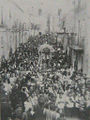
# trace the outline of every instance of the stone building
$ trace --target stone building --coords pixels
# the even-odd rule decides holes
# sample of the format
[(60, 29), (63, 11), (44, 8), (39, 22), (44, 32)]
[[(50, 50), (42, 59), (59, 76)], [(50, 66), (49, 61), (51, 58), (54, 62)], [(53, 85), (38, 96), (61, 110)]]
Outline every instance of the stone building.
[(90, 31), (86, 28), (89, 28), (87, 27), (89, 22), (87, 14), (87, 9), (86, 5), (85, 0), (79, 0), (81, 1), (77, 0), (79, 1), (75, 1), (74, 9), (71, 11), (69, 13), (66, 17), (65, 22), (66, 32), (67, 30), (69, 34), (70, 33), (69, 39), (66, 41), (68, 41), (67, 44), (68, 42), (67, 46), (69, 47), (69, 55), (71, 56), (72, 66), (72, 68), (73, 66), (75, 70), (79, 70), (83, 72), (83, 73), (89, 75), (90, 77), (89, 68), (90, 65), (89, 60), (90, 62), (89, 53), (89, 46), (88, 48), (89, 41), (89, 37), (86, 37), (90, 34), (86, 32)]
[(0, 59), (1, 61), (1, 57), (4, 56), (7, 58), (8, 57), (6, 51), (8, 52), (8, 47), (7, 42), (8, 44), (7, 37), (7, 28), (2, 22), (0, 25)]

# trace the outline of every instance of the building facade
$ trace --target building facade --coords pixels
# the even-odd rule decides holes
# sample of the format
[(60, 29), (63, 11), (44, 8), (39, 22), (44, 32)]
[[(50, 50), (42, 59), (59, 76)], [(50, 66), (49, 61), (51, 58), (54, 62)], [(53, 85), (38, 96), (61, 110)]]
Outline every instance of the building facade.
[(90, 35), (89, 31), (90, 29), (90, 25), (88, 24), (90, 19), (89, 17), (90, 16), (86, 14), (88, 13), (87, 5), (84, 0), (80, 0), (79, 2), (79, 0), (74, 3), (74, 9), (72, 11), (71, 10), (67, 16), (66, 14), (65, 23), (66, 30), (69, 34), (69, 39), (65, 40), (67, 44), (63, 45), (68, 48), (69, 48), (69, 54), (71, 58), (71, 63), (73, 68), (77, 71), (77, 70), (81, 71), (85, 74), (90, 77), (90, 51), (89, 53), (90, 47), (89, 48), (90, 39), (89, 41)]

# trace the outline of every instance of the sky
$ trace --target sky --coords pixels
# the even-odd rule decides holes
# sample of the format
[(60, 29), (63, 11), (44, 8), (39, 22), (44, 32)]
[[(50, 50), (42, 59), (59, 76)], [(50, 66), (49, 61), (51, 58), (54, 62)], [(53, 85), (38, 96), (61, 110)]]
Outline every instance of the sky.
[(9, 13), (7, 12), (11, 11), (12, 16), (16, 17), (17, 15), (18, 19), (21, 19), (23, 17), (25, 19), (29, 18), (27, 17), (32, 15), (35, 16), (36, 16), (39, 8), (42, 9), (43, 13), (43, 16), (47, 16), (45, 15), (49, 14), (53, 15), (57, 13), (58, 8), (62, 9), (62, 12), (65, 13), (69, 12), (69, 11), (72, 7), (72, 0), (0, 0), (0, 8), (3, 7), (3, 11), (6, 17)]
[[(58, 9), (61, 9), (62, 10), (61, 13), (62, 16), (67, 15), (73, 10), (74, 6), (73, 1), (75, 0), (0, 0), (0, 12), (3, 8), (3, 18), (5, 23), (9, 25), (13, 24), (14, 21), (15, 23), (15, 21), (19, 23), (21, 22), (24, 23), (29, 23), (27, 24), (35, 23), (43, 25), (42, 28), (45, 28), (46, 26), (46, 20), (48, 15), (50, 15), (53, 20), (51, 21), (54, 22), (55, 26), (57, 25), (58, 17), (57, 18), (58, 14)], [(40, 17), (38, 17), (38, 10), (41, 9), (42, 9), (42, 16)], [(90, 0), (80, 0), (83, 1), (87, 1), (89, 5), (90, 1)], [(89, 6), (88, 8), (90, 8)], [(1, 11), (0, 13), (1, 15)], [(88, 10), (89, 12), (89, 9)]]
[[(21, 0), (15, 0), (18, 4), (22, 6), (22, 8), (28, 11), (29, 10), (33, 7), (35, 11), (36, 10), (39, 8), (42, 8), (44, 11), (48, 13), (48, 12), (53, 13), (54, 12), (55, 14), (55, 12), (58, 8), (62, 8), (64, 12), (66, 12), (71, 9), (72, 4), (72, 0), (22, 0), (22, 3)], [(68, 5), (69, 3), (69, 7)]]

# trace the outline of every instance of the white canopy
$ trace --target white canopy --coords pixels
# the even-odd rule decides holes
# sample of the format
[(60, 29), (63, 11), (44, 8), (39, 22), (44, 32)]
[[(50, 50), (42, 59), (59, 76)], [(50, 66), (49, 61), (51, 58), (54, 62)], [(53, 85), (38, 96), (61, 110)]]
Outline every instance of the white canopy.
[(42, 45), (39, 47), (39, 48), (38, 52), (42, 52), (45, 48), (47, 48), (51, 51), (49, 52), (54, 52), (55, 51), (53, 47), (50, 45), (46, 43)]

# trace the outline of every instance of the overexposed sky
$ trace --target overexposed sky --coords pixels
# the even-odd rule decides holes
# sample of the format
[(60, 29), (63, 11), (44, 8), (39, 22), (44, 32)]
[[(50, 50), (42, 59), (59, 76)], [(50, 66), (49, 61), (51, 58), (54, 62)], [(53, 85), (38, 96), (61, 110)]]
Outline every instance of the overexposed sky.
[(20, 5), (21, 5), (22, 8), (26, 10), (29, 10), (33, 7), (35, 11), (39, 8), (42, 8), (44, 11), (52, 13), (56, 11), (58, 8), (62, 8), (64, 12), (66, 12), (72, 8), (72, 1), (74, 0), (14, 0)]
[[(42, 28), (45, 28), (46, 26), (46, 22), (48, 14), (51, 15), (54, 29), (57, 25), (58, 19), (58, 9), (62, 9), (61, 14), (62, 15), (68, 15), (74, 8), (74, 0), (0, 0), (0, 19), (1, 17), (1, 11), (3, 8), (3, 18), (5, 23), (9, 25), (10, 24), (12, 23), (12, 25), (15, 20), (18, 20), (19, 24), (20, 22), (24, 23), (23, 22), (27, 23), (31, 23), (35, 22), (34, 23), (43, 25)], [(90, 0), (80, 0), (83, 2), (87, 2), (88, 7), (88, 11), (89, 11), (90, 7), (89, 8)], [(42, 9), (42, 15), (40, 18), (38, 15), (38, 10), (41, 9)], [(77, 3), (78, 0), (76, 0)], [(87, 12), (88, 13), (89, 15), (89, 12)], [(1, 18), (0, 20), (1, 22)]]
[(25, 20), (26, 19), (29, 18), (27, 17), (31, 15), (36, 16), (38, 14), (38, 10), (39, 8), (43, 10), (42, 11), (43, 17), (45, 14), (45, 16), (49, 13), (54, 16), (55, 13), (56, 15), (58, 8), (62, 9), (62, 12), (65, 13), (69, 12), (70, 8), (71, 10), (73, 6), (72, 3), (73, 0), (0, 0), (0, 8), (3, 7), (3, 13), (7, 18), (7, 16), (9, 13), (10, 10), (12, 15), (12, 16), (17, 17), (19, 18), (17, 19), (21, 19), (22, 16)]

